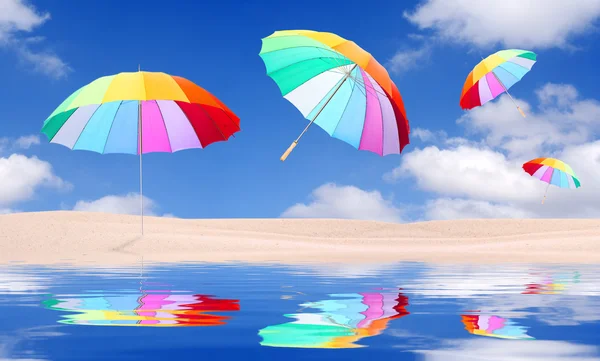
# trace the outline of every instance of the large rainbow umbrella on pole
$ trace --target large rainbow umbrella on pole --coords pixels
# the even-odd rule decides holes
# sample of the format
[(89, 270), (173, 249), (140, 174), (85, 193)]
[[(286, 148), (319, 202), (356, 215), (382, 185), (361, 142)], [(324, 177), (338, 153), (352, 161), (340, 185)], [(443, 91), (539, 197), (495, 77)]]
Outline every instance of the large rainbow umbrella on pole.
[(571, 167), (567, 164), (555, 158), (537, 158), (524, 163), (522, 167), (528, 174), (548, 184), (542, 202), (544, 204), (549, 186), (552, 185), (562, 188), (574, 189), (579, 188), (581, 184)]
[(508, 91), (512, 86), (522, 79), (524, 75), (528, 73), (536, 62), (537, 55), (531, 51), (515, 49), (500, 50), (479, 62), (469, 74), (464, 84), (460, 100), (460, 105), (462, 109), (471, 109), (482, 105), (495, 98), (505, 92), (510, 98), (523, 117), (525, 117), (525, 113), (521, 109), (516, 103)]
[(353, 348), (364, 347), (355, 343), (365, 337), (375, 336), (381, 334), (391, 320), (403, 317), (410, 313), (405, 309), (408, 304), (408, 298), (402, 294), (392, 293), (353, 293), (351, 294), (333, 294), (331, 299), (301, 304), (304, 308), (313, 308), (322, 311), (318, 313), (300, 313), (283, 315), (296, 320), (288, 323), (269, 326), (259, 331), (259, 336), (263, 337), (260, 345), (274, 347), (311, 348)]
[(262, 40), (260, 55), (265, 64), (267, 73), (277, 84), (283, 96), (297, 108), (309, 122), (305, 129), (280, 158), (283, 162), (295, 147), (300, 139), (313, 123), (325, 130), (329, 135), (353, 146), (357, 149), (370, 151), (380, 155), (399, 154), (409, 142), (409, 125), (401, 95), (384, 67), (375, 60), (371, 55), (353, 42), (332, 33), (303, 30), (286, 30), (275, 32)]
[(141, 215), (143, 235), (143, 199), (142, 154), (154, 152), (174, 152), (185, 149), (196, 148), (203, 148), (215, 142), (224, 141), (240, 130), (240, 119), (216, 97), (201, 87), (182, 77), (169, 75), (165, 73), (140, 71), (136, 72), (125, 72), (99, 78), (74, 92), (45, 120), (42, 131), (48, 138), (50, 142), (60, 144), (75, 150), (87, 150), (103, 154), (110, 153), (139, 154)]

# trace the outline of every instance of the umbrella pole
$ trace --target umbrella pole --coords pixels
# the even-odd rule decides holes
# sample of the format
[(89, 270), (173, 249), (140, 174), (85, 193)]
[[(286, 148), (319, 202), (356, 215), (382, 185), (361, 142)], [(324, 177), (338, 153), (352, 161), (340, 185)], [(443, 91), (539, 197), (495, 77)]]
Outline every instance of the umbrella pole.
[(550, 185), (550, 183), (548, 183), (546, 190), (544, 194), (544, 197), (542, 201), (542, 204), (544, 204), (546, 197), (548, 189)]
[[(138, 122), (139, 132), (138, 130), (139, 138), (139, 169), (140, 191), (140, 204), (141, 226), (141, 231), (142, 237), (144, 234), (144, 225), (143, 218), (144, 214), (143, 207), (143, 179), (142, 156), (142, 152), (143, 154), (142, 147), (143, 146), (142, 139), (142, 105), (141, 100), (138, 103)], [(140, 67), (138, 64), (138, 72), (140, 71)]]
[(297, 145), (300, 139), (314, 122), (320, 114), (325, 108), (349, 77), (352, 72), (356, 68), (357, 64), (356, 63), (344, 77), (335, 90), (332, 94), (324, 104), (319, 111), (313, 118), (298, 137), (289, 147), (280, 158), (282, 162), (286, 160), (289, 155)]

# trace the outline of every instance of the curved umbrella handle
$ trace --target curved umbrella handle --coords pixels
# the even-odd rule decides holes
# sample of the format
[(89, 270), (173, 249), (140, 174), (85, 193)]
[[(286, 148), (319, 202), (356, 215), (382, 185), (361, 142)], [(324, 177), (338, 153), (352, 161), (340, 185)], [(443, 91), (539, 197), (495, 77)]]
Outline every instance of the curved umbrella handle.
[(299, 143), (296, 141), (294, 141), (285, 152), (281, 157), (280, 159), (282, 162), (286, 160), (289, 155), (297, 145)]

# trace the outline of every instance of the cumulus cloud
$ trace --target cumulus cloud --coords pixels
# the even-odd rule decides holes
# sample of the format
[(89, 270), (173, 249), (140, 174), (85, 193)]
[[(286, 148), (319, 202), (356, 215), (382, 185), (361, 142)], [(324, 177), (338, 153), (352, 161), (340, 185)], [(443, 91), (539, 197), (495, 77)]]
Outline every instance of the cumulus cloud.
[[(600, 103), (593, 99), (582, 99), (574, 86), (561, 84), (547, 84), (536, 91), (538, 102), (537, 107), (518, 100), (529, 116), (525, 119), (521, 117), (510, 100), (504, 95), (498, 100), (477, 108), (463, 115), (457, 122), (465, 126), (472, 135), (482, 136), (482, 142), (449, 140), (407, 153), (402, 159), (400, 166), (385, 175), (384, 179), (391, 181), (406, 177), (415, 178), (417, 187), (437, 196), (424, 205), (423, 211), (427, 219), (534, 217), (600, 217), (600, 186), (593, 180), (600, 179), (600, 141), (596, 140), (600, 124)], [(545, 205), (540, 204), (547, 186), (522, 170), (522, 163), (538, 157), (555, 157), (571, 165), (583, 186), (576, 190), (548, 188), (548, 198)], [(424, 132), (420, 135), (426, 138), (435, 132)]]
[(592, 30), (600, 15), (600, 0), (579, 0), (576, 6), (569, 0), (548, 1), (544, 0), (509, 0), (501, 1), (459, 0), (450, 1), (444, 0), (423, 0), (414, 11), (405, 12), (404, 16), (421, 29), (432, 30), (436, 36), (445, 40), (462, 44), (466, 43), (482, 48), (488, 48), (500, 44), (506, 47), (534, 48), (568, 47), (572, 38)]
[(55, 174), (50, 163), (41, 160), (36, 157), (29, 157), (19, 154), (13, 154), (8, 157), (4, 157), (0, 158), (0, 178), (2, 182), (0, 185), (0, 208), (9, 206), (16, 203), (32, 199), (38, 189), (45, 187), (60, 190), (68, 190), (73, 186), (59, 177)]
[(514, 106), (508, 96), (504, 95), (497, 101), (491, 102), (467, 112), (458, 120), (459, 124), (465, 125), (468, 131), (477, 135), (485, 135), (485, 140), (488, 145), (506, 151), (512, 159), (534, 154), (551, 153), (565, 146), (581, 144), (594, 139), (600, 129), (600, 102), (594, 99), (582, 99), (576, 89), (571, 85), (549, 83), (537, 90), (538, 108), (534, 109), (529, 103), (516, 99), (527, 114), (527, 118), (523, 119)]
[(23, 0), (0, 0), (0, 47), (13, 51), (18, 57), (21, 62), (28, 65), (35, 71), (53, 78), (61, 78), (67, 75), (71, 69), (61, 58), (49, 50), (39, 50), (39, 47), (43, 45), (44, 37), (32, 37), (24, 36), (24, 34), (29, 34), (45, 23), (50, 19), (50, 14), (46, 12), (40, 12), (34, 6)]
[(316, 188), (311, 195), (312, 200), (308, 203), (299, 203), (288, 208), (281, 215), (281, 217), (296, 218), (331, 218), (352, 219), (371, 220), (391, 222), (400, 222), (402, 214), (401, 210), (393, 205), (391, 201), (384, 198), (379, 191), (366, 191), (353, 186), (339, 186), (333, 183), (329, 183)]
[(418, 149), (406, 154), (403, 158), (400, 166), (392, 171), (386, 178), (393, 179), (410, 176), (416, 178), (417, 186), (423, 190), (446, 196), (457, 197), (466, 197), (489, 201), (514, 201), (526, 199), (530, 201), (540, 197), (538, 190), (540, 184), (525, 174), (521, 168), (521, 164), (507, 160), (504, 154), (485, 147), (475, 147), (467, 145), (462, 145), (442, 150), (436, 146), (430, 146), (423, 149)]
[[(139, 193), (129, 193), (125, 195), (108, 195), (98, 199), (90, 201), (82, 200), (78, 201), (73, 208), (74, 211), (95, 212), (99, 212), (121, 214), (127, 214), (136, 215), (140, 214), (140, 197)], [(157, 205), (155, 201), (143, 195), (143, 209), (145, 215), (155, 216)]]

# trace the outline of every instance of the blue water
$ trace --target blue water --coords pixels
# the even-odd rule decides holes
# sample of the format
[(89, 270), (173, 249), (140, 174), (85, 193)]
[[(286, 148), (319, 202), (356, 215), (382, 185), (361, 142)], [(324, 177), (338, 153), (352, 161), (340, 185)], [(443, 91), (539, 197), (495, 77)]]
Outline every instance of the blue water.
[(456, 360), (536, 360), (585, 361), (600, 360), (600, 267), (546, 266), (444, 266), (410, 263), (392, 265), (368, 266), (306, 266), (300, 267), (188, 264), (172, 266), (146, 264), (122, 269), (63, 267), (59, 269), (21, 266), (0, 266), (0, 360), (163, 360), (196, 359), (241, 360), (300, 359), (341, 360), (384, 357), (399, 360), (451, 361)]

